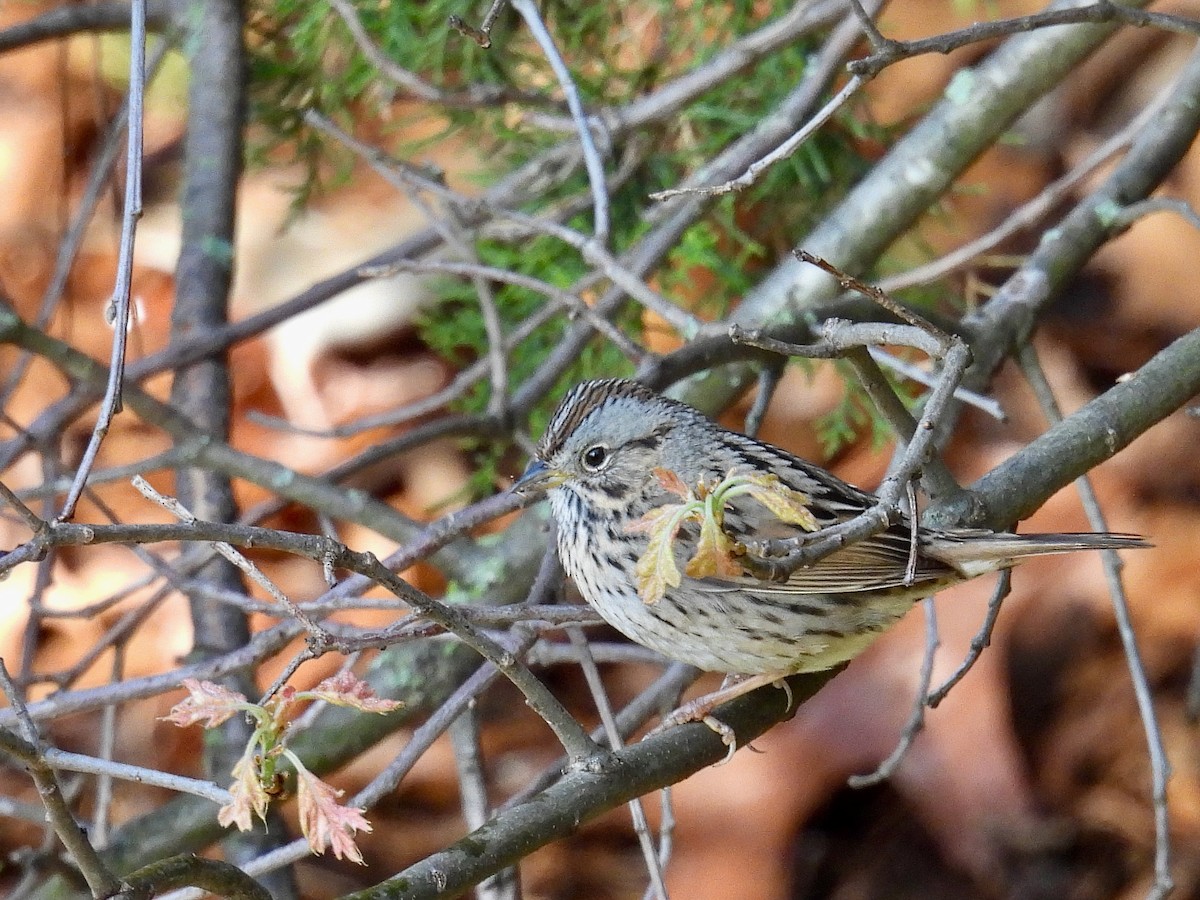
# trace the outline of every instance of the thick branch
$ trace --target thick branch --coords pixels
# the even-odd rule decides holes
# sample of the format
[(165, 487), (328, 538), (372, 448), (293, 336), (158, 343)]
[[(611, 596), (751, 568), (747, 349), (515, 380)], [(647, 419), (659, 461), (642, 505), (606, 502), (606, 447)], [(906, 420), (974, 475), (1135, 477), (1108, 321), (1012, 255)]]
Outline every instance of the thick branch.
[(988, 304), (962, 321), (962, 328), (970, 338), (976, 362), (967, 382), (976, 387), (986, 382), (1005, 357), (1031, 335), (1040, 314), (1064, 286), (1106, 241), (1110, 240), (1125, 227), (1119, 214), (1126, 206), (1150, 195), (1187, 152), (1200, 128), (1200, 53), (1199, 49), (1192, 54), (1162, 110), (1142, 129), (1127, 153), (1101, 187), (1076, 206), (1059, 225), (1045, 233), (1038, 247)]
[(227, 862), (186, 855), (180, 855), (152, 863), (133, 873), (125, 881), (125, 887), (132, 900), (147, 900), (169, 891), (189, 887), (197, 887), (230, 900), (271, 900), (271, 893), (239, 869)]
[[(190, 51), (189, 114), (184, 146), (184, 183), (181, 207), (183, 225), (182, 246), (175, 274), (176, 297), (171, 316), (171, 345), (180, 346), (227, 323), (232, 272), (236, 196), (242, 168), (247, 66), (242, 40), (243, 12), (241, 0), (209, 0), (201, 5), (184, 4), (176, 11), (179, 26), (186, 31), (184, 46)], [(227, 359), (223, 353), (176, 370), (171, 395), (173, 405), (206, 440), (228, 442), (232, 393)], [(193, 592), (188, 598), (194, 633), (193, 653), (202, 658), (219, 656), (245, 645), (251, 640), (248, 618), (241, 610)], [(186, 467), (176, 470), (176, 494), (187, 509), (200, 518), (220, 522), (234, 521), (237, 514), (229, 474), (208, 468)], [(204, 751), (205, 775), (219, 777), (231, 771), (242, 754), (253, 727), (242, 718), (234, 718), (209, 734)], [(255, 857), (287, 837), (281, 816), (275, 810), (266, 816), (267, 831), (228, 835), (224, 842), (227, 856), (235, 863)], [(220, 589), (245, 590), (238, 567), (224, 557), (215, 557), (195, 577)], [(225, 685), (249, 696), (256, 688), (253, 671), (246, 670), (226, 676)], [(268, 887), (273, 895), (287, 897), (296, 893), (288, 871), (274, 874)]]
[[(1064, 79), (1076, 65), (1114, 31), (1112, 25), (1077, 25), (1044, 30), (1012, 38), (974, 69), (957, 73), (940, 103), (894, 147), (801, 244), (804, 249), (852, 275), (869, 270), (888, 246), (911, 227), (985, 149), (1040, 97)], [(751, 328), (803, 319), (805, 312), (834, 300), (840, 288), (834, 279), (789, 256), (745, 298), (732, 320)], [(749, 367), (742, 366), (692, 380), (683, 398), (712, 411), (725, 408), (753, 377)]]
[(1029, 515), (1061, 488), (1117, 453), (1150, 427), (1177, 410), (1200, 392), (1200, 328), (1171, 343), (1131, 376), (1057, 424), (975, 483), (965, 504), (955, 504), (938, 512), (944, 517), (995, 528), (1004, 527)]
[[(616, 752), (612, 774), (571, 773), (524, 804), (511, 809), (448, 848), (431, 855), (374, 888), (349, 895), (352, 900), (377, 900), (394, 897), (409, 900), (455, 896), (483, 879), (519, 861), (537, 847), (575, 833), (580, 825), (619, 805), (682, 779), (725, 758), (729, 749), (709, 726), (694, 723), (673, 728)], [(716, 714), (736, 732), (738, 745), (744, 745), (790, 714), (785, 693), (772, 687), (719, 708)], [(796, 703), (803, 703), (835, 673), (829, 672), (789, 680)]]

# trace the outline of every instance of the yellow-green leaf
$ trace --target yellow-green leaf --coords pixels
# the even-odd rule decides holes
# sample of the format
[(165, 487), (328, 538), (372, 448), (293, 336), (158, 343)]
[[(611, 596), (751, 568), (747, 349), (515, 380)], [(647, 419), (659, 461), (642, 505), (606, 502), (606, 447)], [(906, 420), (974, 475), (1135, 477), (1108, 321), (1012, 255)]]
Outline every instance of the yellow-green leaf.
[(669, 587), (677, 587), (681, 582), (681, 576), (674, 559), (674, 541), (682, 521), (689, 515), (688, 504), (670, 504), (652, 510), (626, 527), (630, 531), (645, 531), (648, 535), (647, 547), (635, 566), (636, 586), (639, 595), (646, 604), (653, 604), (662, 599)]
[(820, 527), (808, 507), (812, 499), (807, 495), (786, 485), (775, 474), (755, 474), (747, 478), (748, 486), (748, 493), (781, 521), (788, 524), (796, 525), (806, 531), (816, 531)]
[(743, 570), (733, 553), (733, 542), (712, 516), (706, 515), (701, 522), (700, 534), (695, 553), (684, 569), (690, 577), (701, 578), (712, 576), (733, 577), (742, 574)]

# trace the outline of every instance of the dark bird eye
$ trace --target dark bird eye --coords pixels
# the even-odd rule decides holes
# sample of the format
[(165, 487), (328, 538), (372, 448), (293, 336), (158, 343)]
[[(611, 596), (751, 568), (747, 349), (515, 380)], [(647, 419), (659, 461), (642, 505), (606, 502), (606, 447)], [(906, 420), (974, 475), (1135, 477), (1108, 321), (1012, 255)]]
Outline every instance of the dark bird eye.
[(609, 449), (603, 445), (594, 445), (583, 452), (581, 459), (584, 467), (592, 471), (598, 471), (605, 463), (609, 456)]

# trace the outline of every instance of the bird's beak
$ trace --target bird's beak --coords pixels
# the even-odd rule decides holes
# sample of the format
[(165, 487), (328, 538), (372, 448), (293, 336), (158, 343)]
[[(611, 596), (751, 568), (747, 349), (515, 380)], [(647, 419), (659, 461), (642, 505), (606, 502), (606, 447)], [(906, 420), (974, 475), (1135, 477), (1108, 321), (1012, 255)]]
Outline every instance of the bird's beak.
[(560, 470), (551, 468), (544, 462), (534, 459), (529, 464), (523, 473), (511, 487), (511, 492), (523, 495), (528, 495), (542, 493), (552, 489), (563, 483), (566, 479), (566, 474)]

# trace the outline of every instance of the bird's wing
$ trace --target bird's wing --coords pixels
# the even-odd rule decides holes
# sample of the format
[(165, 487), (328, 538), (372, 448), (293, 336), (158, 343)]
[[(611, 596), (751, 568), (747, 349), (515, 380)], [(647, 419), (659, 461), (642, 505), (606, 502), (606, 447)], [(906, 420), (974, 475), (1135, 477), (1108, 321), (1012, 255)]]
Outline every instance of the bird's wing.
[[(765, 581), (750, 575), (692, 580), (693, 587), (702, 590), (721, 591), (752, 589), (759, 593), (787, 595), (868, 591), (943, 580), (956, 572), (950, 564), (922, 552), (923, 540), (919, 542), (913, 581), (908, 579), (912, 542), (911, 525), (906, 519), (883, 532), (852, 544), (827, 556), (811, 566), (799, 569), (783, 582)], [(735, 540), (754, 541), (803, 537), (811, 535), (798, 526), (782, 522), (749, 497), (741, 496), (729, 502), (725, 512), (725, 529)], [(875, 499), (827, 475), (830, 486), (818, 480), (827, 473), (806, 471), (802, 473), (812, 479), (804, 485), (810, 495), (821, 494), (820, 499), (808, 506), (821, 529), (849, 520), (869, 507)]]
[(695, 589), (707, 592), (721, 592), (750, 589), (757, 593), (778, 595), (835, 594), (880, 590), (914, 584), (938, 582), (956, 574), (951, 566), (918, 552), (914, 580), (908, 581), (909, 558), (911, 550), (909, 537), (893, 531), (871, 537), (830, 554), (813, 565), (794, 571), (784, 583), (765, 581), (748, 574), (734, 577), (691, 579), (688, 584)]
[[(785, 595), (849, 593), (887, 589), (911, 584), (943, 581), (957, 573), (954, 567), (923, 552), (919, 543), (913, 580), (908, 579), (912, 540), (910, 523), (905, 519), (886, 531), (853, 544), (791, 574), (785, 582), (769, 582), (750, 575), (689, 579), (691, 588), (715, 592), (752, 589), (755, 593)], [(784, 484), (809, 498), (805, 505), (821, 530), (853, 518), (876, 504), (878, 498), (783, 450), (731, 434), (730, 441), (740, 448), (740, 464), (775, 474)], [(725, 503), (723, 529), (734, 540), (748, 543), (777, 539), (789, 539), (810, 535), (802, 527), (782, 521), (752, 496), (740, 495)], [(685, 540), (695, 540), (696, 530), (685, 529)]]

